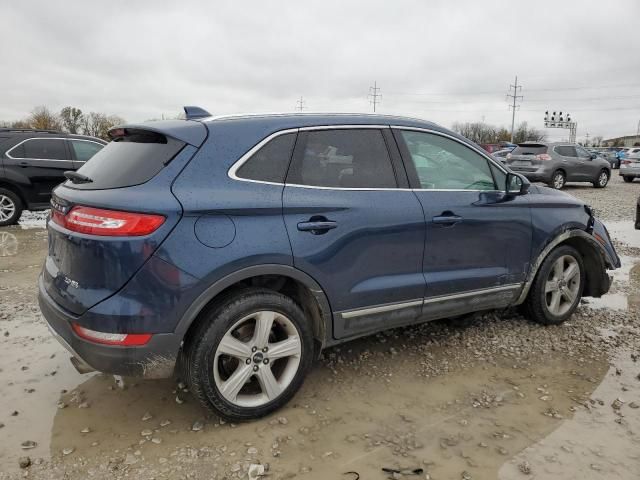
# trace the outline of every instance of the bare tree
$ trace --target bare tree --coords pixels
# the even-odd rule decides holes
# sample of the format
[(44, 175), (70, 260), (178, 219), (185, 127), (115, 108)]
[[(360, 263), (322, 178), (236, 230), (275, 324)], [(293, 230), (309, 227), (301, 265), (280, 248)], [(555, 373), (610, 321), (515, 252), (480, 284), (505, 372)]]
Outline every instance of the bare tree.
[(104, 114), (95, 112), (90, 112), (89, 114), (84, 116), (82, 128), (85, 135), (108, 139), (108, 131), (115, 126), (125, 123), (125, 120), (118, 116), (114, 115), (108, 116)]
[(45, 106), (38, 106), (32, 110), (28, 120), (31, 128), (47, 130), (61, 130), (61, 122), (57, 115), (53, 113)]
[(534, 128), (528, 126), (527, 122), (523, 122), (519, 124), (514, 134), (514, 143), (519, 143), (527, 141), (541, 141), (545, 139), (545, 134), (541, 131)]
[(603, 138), (602, 136), (594, 136), (592, 140), (592, 143), (594, 147), (598, 147), (602, 146)]
[(70, 133), (75, 134), (79, 133), (81, 128), (83, 124), (84, 116), (81, 110), (78, 108), (68, 106), (61, 110), (59, 115), (64, 129)]

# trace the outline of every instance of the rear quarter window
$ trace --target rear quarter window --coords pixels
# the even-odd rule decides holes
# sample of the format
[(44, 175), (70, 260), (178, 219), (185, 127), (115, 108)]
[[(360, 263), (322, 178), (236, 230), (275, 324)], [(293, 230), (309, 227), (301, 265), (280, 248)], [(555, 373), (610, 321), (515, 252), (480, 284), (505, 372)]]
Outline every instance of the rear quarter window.
[(267, 143), (249, 158), (236, 172), (236, 176), (240, 178), (258, 181), (277, 183), (284, 183), (285, 178), (291, 157), (296, 138), (295, 132), (278, 136)]
[(74, 183), (68, 180), (64, 185), (70, 188), (86, 190), (107, 189), (120, 188), (142, 184), (150, 180), (162, 170), (180, 151), (186, 143), (155, 133), (140, 131), (128, 131), (126, 135), (115, 138), (86, 162), (77, 172), (93, 180), (89, 183)]

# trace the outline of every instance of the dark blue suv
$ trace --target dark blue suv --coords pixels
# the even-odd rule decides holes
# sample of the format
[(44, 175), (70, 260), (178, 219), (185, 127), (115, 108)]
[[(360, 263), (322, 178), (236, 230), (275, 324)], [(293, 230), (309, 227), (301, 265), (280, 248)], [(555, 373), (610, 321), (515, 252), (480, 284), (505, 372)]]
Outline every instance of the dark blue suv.
[(322, 348), (389, 328), (485, 310), (521, 305), (528, 318), (544, 324), (558, 324), (572, 315), (582, 296), (602, 296), (611, 285), (607, 270), (621, 265), (606, 230), (586, 204), (564, 193), (532, 185), (494, 160), (474, 143), (431, 122), (380, 115), (307, 114), (213, 117), (194, 107), (186, 107), (187, 120), (151, 122), (112, 129), (112, 142), (54, 191), (49, 229), (49, 252), (39, 283), (40, 307), (55, 336), (72, 352), (77, 369), (156, 378), (179, 375), (205, 407), (235, 421), (269, 414), (293, 396)]

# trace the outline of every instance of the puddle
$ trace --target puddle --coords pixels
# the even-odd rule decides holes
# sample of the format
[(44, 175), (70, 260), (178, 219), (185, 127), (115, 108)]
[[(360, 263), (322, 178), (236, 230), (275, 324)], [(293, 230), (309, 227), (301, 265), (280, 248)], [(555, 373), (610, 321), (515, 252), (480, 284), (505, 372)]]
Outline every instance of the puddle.
[(500, 469), (499, 478), (503, 480), (524, 478), (518, 466), (527, 461), (531, 467), (532, 474), (537, 478), (565, 480), (569, 478), (592, 479), (633, 479), (638, 478), (640, 459), (640, 416), (637, 409), (640, 402), (640, 383), (636, 377), (640, 366), (631, 359), (630, 353), (624, 352), (618, 356), (600, 384), (591, 395), (592, 400), (580, 408), (572, 420), (565, 422), (557, 429), (543, 440), (527, 448)]
[(634, 248), (640, 248), (640, 230), (636, 230), (633, 221), (629, 220), (630, 221), (604, 221), (611, 237)]

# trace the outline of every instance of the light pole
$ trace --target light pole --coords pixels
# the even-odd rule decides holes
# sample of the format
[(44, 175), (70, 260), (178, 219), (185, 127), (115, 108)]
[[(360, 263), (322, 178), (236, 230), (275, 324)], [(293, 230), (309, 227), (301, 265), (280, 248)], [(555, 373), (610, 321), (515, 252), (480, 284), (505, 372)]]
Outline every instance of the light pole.
[(636, 135), (636, 139), (635, 143), (637, 143), (639, 142), (640, 132), (640, 119), (638, 122)]

